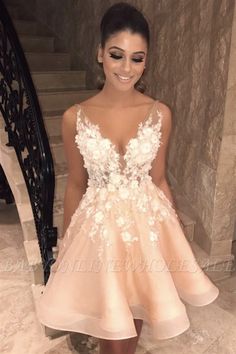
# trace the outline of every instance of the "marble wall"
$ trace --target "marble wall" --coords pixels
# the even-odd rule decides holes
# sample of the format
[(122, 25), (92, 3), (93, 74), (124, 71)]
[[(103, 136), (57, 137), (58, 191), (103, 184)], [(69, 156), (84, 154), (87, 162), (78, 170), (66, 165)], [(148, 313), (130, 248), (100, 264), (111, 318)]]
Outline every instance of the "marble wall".
[[(189, 208), (197, 220), (195, 241), (210, 254), (229, 254), (235, 220), (236, 202), (235, 197), (236, 193), (235, 178), (236, 170), (235, 147), (236, 142), (235, 109), (236, 100), (235, 67), (236, 36), (235, 19), (235, 0), (128, 0), (142, 10), (149, 22), (151, 30), (151, 48), (148, 61), (146, 79), (148, 86), (147, 93), (161, 100), (170, 106), (173, 116), (173, 127), (168, 156), (168, 178), (175, 191), (181, 192), (188, 202)], [(72, 68), (87, 70), (87, 88), (94, 88), (98, 69), (95, 58), (97, 46), (99, 42), (99, 22), (104, 11), (118, 0), (69, 0), (59, 4), (56, 0), (41, 1), (36, 0), (35, 12), (39, 19), (52, 29), (58, 38), (57, 49), (64, 48), (72, 54)]]

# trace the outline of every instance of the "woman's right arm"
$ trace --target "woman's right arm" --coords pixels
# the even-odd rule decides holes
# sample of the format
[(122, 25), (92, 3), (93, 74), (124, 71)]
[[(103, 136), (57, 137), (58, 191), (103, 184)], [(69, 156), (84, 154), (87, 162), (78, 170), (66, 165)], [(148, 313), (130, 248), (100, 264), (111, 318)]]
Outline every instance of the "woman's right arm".
[(67, 229), (71, 220), (73, 214), (78, 206), (81, 199), (86, 190), (87, 186), (88, 176), (87, 171), (84, 167), (84, 161), (82, 156), (75, 142), (76, 128), (76, 106), (72, 106), (63, 113), (62, 120), (62, 124), (61, 128), (65, 154), (68, 170), (68, 175), (64, 198), (64, 206), (63, 229), (63, 237)]

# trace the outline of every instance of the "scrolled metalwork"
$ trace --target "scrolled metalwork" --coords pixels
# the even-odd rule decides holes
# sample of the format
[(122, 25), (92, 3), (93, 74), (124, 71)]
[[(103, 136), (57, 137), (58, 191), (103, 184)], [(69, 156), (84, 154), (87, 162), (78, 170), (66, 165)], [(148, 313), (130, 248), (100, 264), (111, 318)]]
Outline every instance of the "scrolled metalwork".
[(29, 68), (22, 48), (10, 17), (5, 6), (1, 0), (0, 1), (0, 111), (5, 123), (5, 129), (8, 134), (8, 141), (7, 145), (14, 148), (22, 171), (30, 199), (42, 260), (44, 272), (44, 282), (46, 285), (50, 272), (50, 267), (54, 262), (52, 247), (56, 246), (57, 242), (57, 228), (53, 226), (53, 207), (55, 183), (55, 176), (52, 156), (48, 139), (43, 120), (42, 114), (33, 82), (31, 77)]

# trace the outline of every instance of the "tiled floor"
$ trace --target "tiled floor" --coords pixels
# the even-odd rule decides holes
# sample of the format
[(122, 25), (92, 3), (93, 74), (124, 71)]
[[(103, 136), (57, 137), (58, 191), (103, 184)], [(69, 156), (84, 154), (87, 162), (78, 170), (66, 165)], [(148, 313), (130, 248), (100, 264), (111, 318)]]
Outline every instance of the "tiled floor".
[[(16, 209), (14, 205), (7, 206), (0, 202), (0, 319), (0, 354), (58, 354), (79, 353), (88, 354), (97, 352), (94, 342), (83, 344), (83, 340), (87, 339), (86, 335), (73, 334), (52, 339), (45, 337), (35, 315), (31, 287), (31, 279), (22, 243), (23, 237)], [(178, 353), (185, 354), (236, 354), (236, 272), (231, 278), (216, 283), (220, 289), (220, 296), (210, 305), (198, 308), (186, 305), (190, 320), (191, 326), (186, 332), (174, 338), (153, 343), (146, 328), (144, 325), (136, 354), (173, 354)]]

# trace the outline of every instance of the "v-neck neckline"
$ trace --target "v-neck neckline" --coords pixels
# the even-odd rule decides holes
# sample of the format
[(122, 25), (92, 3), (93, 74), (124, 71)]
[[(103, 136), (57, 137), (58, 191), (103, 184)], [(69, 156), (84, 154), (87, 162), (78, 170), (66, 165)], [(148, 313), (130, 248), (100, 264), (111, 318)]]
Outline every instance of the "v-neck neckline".
[(125, 145), (123, 150), (124, 154), (120, 153), (118, 148), (116, 144), (108, 137), (103, 135), (101, 131), (100, 125), (97, 123), (92, 122), (88, 116), (85, 112), (83, 108), (80, 104), (77, 104), (78, 108), (79, 106), (80, 111), (83, 115), (84, 121), (88, 126), (95, 128), (97, 133), (98, 133), (100, 138), (109, 142), (112, 147), (117, 155), (123, 158), (124, 160), (128, 152), (130, 144), (134, 141), (138, 139), (142, 127), (152, 120), (152, 114), (155, 106), (158, 101), (159, 100), (155, 100), (149, 109), (143, 120), (139, 122), (137, 127), (137, 131), (134, 137), (130, 138), (126, 144)]

